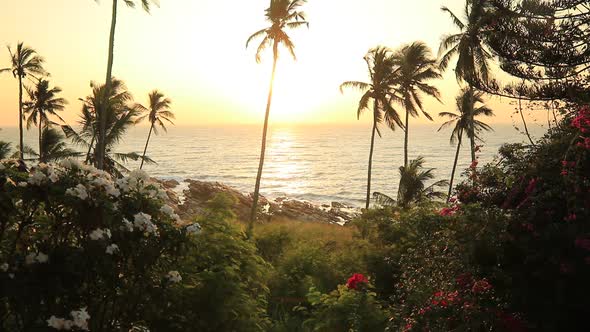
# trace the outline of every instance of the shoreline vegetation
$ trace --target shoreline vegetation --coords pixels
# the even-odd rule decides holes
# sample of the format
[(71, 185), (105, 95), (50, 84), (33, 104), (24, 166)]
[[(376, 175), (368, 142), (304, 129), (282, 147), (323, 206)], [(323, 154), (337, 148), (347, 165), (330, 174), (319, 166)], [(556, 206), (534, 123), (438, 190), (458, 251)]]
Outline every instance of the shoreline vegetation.
[[(171, 99), (153, 89), (145, 106), (134, 100), (124, 81), (113, 77), (118, 10), (140, 6), (148, 13), (157, 0), (113, 0), (105, 83), (92, 82), (75, 126), (65, 123), (60, 115), (66, 103), (59, 88), (49, 82), (44, 60), (34, 49), (21, 42), (9, 49), (10, 67), (2, 68), (18, 82), (18, 147), (0, 141), (0, 331), (182, 332), (189, 331), (289, 332), (466, 331), (520, 332), (587, 331), (590, 314), (590, 93), (590, 7), (581, 0), (465, 0), (463, 16), (441, 7), (456, 29), (443, 37), (437, 55), (420, 40), (393, 49), (379, 44), (366, 52), (366, 81), (345, 81), (339, 88), (360, 90), (356, 114), (371, 113), (371, 131), (367, 133), (367, 169), (365, 207), (359, 210), (336, 202), (321, 206), (287, 198), (268, 199), (260, 196), (276, 65), (286, 54), (295, 57), (295, 43), (286, 32), (309, 25), (302, 7), (313, 5), (304, 0), (270, 0), (265, 13), (267, 27), (254, 33), (245, 44), (259, 37), (256, 60), (270, 47), (273, 61), (254, 190), (250, 196), (221, 183), (187, 180), (183, 183), (153, 179), (141, 167), (155, 162), (148, 154), (154, 136), (175, 118)], [(451, 128), (449, 142), (455, 150), (449, 180), (437, 180), (422, 156), (407, 157), (417, 147), (409, 138), (412, 118), (420, 116), (432, 120), (423, 98), (441, 99), (435, 83), (451, 66), (461, 89), (454, 105), (439, 115), (448, 119), (439, 129)], [(530, 144), (503, 144), (494, 162), (479, 162), (481, 134), (494, 129), (484, 121), (495, 112), (484, 103), (492, 95), (517, 101), (517, 110)], [(392, 181), (399, 181), (397, 193), (371, 191), (375, 142), (385, 130), (403, 130), (403, 160), (396, 161), (398, 173), (392, 168)], [(129, 129), (146, 119), (151, 126), (140, 152), (118, 150)], [(546, 113), (549, 128), (543, 138), (532, 139), (522, 110), (528, 107)], [(37, 149), (24, 145), (24, 124), (38, 131)], [(462, 148), (470, 151), (471, 163), (465, 170), (458, 169), (458, 156)], [(128, 170), (129, 161), (140, 163), (140, 169)], [(462, 170), (465, 178), (455, 183), (455, 175)], [(69, 149), (66, 139), (77, 145), (78, 150)]]

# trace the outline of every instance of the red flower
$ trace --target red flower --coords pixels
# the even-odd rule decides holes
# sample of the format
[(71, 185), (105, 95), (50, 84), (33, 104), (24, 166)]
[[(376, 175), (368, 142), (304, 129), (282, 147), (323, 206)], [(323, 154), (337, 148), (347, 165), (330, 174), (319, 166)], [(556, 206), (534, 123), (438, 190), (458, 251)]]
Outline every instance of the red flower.
[(455, 214), (460, 208), (460, 207), (456, 205), (457, 206), (443, 208), (443, 209), (439, 211), (439, 215), (444, 216), (450, 216)]
[(525, 190), (525, 193), (528, 195), (532, 193), (536, 187), (538, 180), (539, 179), (534, 178), (530, 180), (528, 185)]
[(470, 166), (470, 168), (476, 168), (478, 164), (478, 160), (474, 160), (474, 162), (473, 160)]
[(491, 289), (492, 287), (492, 285), (484, 278), (474, 283), (472, 290), (473, 293), (482, 293), (487, 291)]
[(575, 221), (577, 219), (577, 215), (575, 213), (571, 213), (565, 217), (564, 218), (565, 221)]
[(368, 280), (363, 274), (355, 273), (347, 280), (347, 284), (346, 284), (349, 289), (353, 289), (357, 290), (360, 285), (363, 284), (367, 284)]

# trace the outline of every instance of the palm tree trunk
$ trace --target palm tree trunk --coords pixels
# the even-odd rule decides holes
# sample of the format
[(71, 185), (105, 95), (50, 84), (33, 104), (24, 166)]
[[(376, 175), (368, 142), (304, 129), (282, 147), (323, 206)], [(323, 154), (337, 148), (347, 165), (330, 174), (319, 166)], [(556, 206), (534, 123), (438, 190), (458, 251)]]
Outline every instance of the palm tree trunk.
[(19, 87), (19, 156), (21, 160), (24, 160), (24, 142), (23, 121), (23, 90), (22, 77), (19, 73), (18, 75)]
[(257, 207), (259, 196), (260, 185), (265, 156), (268, 122), (272, 99), (276, 68), (278, 57), (278, 44), (275, 40), (273, 47), (273, 64), (270, 83), (264, 122), (263, 129), (261, 147), (257, 176), (253, 196), (253, 200), (251, 209), (250, 218), (247, 230), (247, 235), (249, 238), (252, 234), (253, 228), (257, 213)]
[(476, 160), (475, 149), (475, 133), (471, 133), (470, 138), (471, 157), (471, 159), (472, 163), (473, 162)]
[(459, 133), (457, 148), (454, 160), (454, 162), (450, 179), (447, 199), (447, 203), (449, 202), (451, 195), (453, 186), (453, 182), (459, 155), (462, 139), (462, 132)]
[(86, 156), (86, 158), (85, 162), (88, 163), (90, 159), (90, 155), (91, 153), (92, 147), (94, 144), (96, 136), (96, 133), (94, 133), (90, 142)]
[(140, 166), (140, 170), (141, 170), (143, 166), (146, 153), (150, 138), (153, 130), (154, 124), (153, 122), (152, 122), (148, 136), (143, 153), (141, 162)]
[(409, 130), (409, 112), (406, 108), (405, 128), (404, 147), (404, 167), (406, 167), (407, 169), (408, 163), (408, 150)]
[(42, 129), (41, 120), (39, 120), (38, 128), (38, 132), (39, 138), (38, 136), (39, 152), (39, 162), (43, 162), (43, 158), (42, 141)]
[[(111, 26), (109, 40), (109, 44), (107, 70), (105, 84), (105, 94), (104, 98), (109, 98), (110, 94), (111, 83), (114, 54), (114, 42), (116, 25), (117, 15), (117, 8), (118, 0), (113, 0)], [(98, 149), (97, 158), (97, 168), (102, 169), (104, 168), (104, 163), (106, 143), (106, 110), (105, 108), (107, 103), (103, 102), (101, 104), (101, 109), (99, 113), (100, 119), (100, 124), (97, 145)]]
[[(367, 187), (366, 200), (366, 204), (365, 209), (369, 209), (370, 202), (371, 184), (372, 166), (372, 162), (374, 147), (375, 136), (377, 123), (377, 122), (374, 116), (373, 124), (370, 149), (368, 166)], [(374, 102), (377, 103), (377, 101)], [(377, 108), (377, 106), (374, 107)]]
[(521, 98), (519, 98), (518, 101), (519, 112), (521, 116), (522, 121), (524, 126), (525, 132), (532, 146), (535, 146), (535, 144), (532, 139), (528, 130), (527, 124), (522, 111), (521, 100)]

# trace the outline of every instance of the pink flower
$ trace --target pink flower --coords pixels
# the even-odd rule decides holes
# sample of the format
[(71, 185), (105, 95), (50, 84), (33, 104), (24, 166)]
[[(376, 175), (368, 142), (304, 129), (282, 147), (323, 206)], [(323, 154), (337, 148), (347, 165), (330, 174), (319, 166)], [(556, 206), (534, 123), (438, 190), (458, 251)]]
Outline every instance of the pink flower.
[(568, 174), (568, 171), (566, 170), (562, 170), (560, 174), (560, 175), (565, 176), (569, 175)]
[(571, 213), (565, 217), (564, 218), (565, 221), (575, 221), (577, 219), (577, 215), (575, 213)]
[(473, 160), (470, 166), (470, 168), (476, 168), (478, 164), (478, 160), (474, 160), (474, 162)]
[(444, 216), (451, 216), (453, 215), (460, 209), (458, 205), (456, 205), (452, 207), (446, 207), (439, 211), (439, 215)]
[(530, 180), (528, 185), (525, 190), (525, 193), (528, 195), (532, 193), (536, 187), (538, 180), (539, 179), (534, 178)]

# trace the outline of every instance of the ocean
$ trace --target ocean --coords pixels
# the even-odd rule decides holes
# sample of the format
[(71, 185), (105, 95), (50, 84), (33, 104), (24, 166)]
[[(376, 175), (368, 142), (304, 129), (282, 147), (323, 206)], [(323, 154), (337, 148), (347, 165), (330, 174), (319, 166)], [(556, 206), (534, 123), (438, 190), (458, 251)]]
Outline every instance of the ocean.
[[(284, 196), (319, 203), (327, 203), (335, 201), (361, 206), (364, 202), (371, 129), (369, 122), (365, 125), (320, 125), (270, 126), (266, 158), (261, 187), (261, 194), (273, 198)], [(188, 127), (184, 126), (170, 127), (167, 133), (162, 132), (157, 136), (152, 135), (147, 155), (156, 161), (156, 165), (144, 165), (144, 169), (152, 176), (163, 179), (217, 181), (230, 185), (245, 193), (252, 192), (254, 187), (260, 150), (261, 126), (251, 125)], [(450, 129), (437, 132), (438, 126), (417, 124), (410, 127), (409, 159), (424, 156), (426, 168), (435, 168), (436, 180), (449, 179), (456, 147), (449, 144)], [(403, 130), (394, 132), (382, 126), (382, 138), (377, 137), (373, 160), (372, 191), (380, 191), (395, 198), (399, 177), (398, 167), (403, 164)], [(480, 154), (480, 164), (492, 161), (502, 143), (523, 143), (529, 140), (511, 125), (494, 125), (494, 132), (483, 133), (484, 145)], [(142, 152), (147, 135), (148, 127), (134, 127), (116, 148), (116, 152)], [(3, 128), (0, 132), (0, 140), (13, 142), (13, 148), (16, 148), (18, 128)], [(461, 151), (456, 179), (470, 163), (469, 147), (465, 144)], [(36, 131), (26, 132), (25, 144), (37, 149)], [(535, 124), (529, 124), (533, 138), (540, 138), (547, 129)], [(132, 169), (138, 167), (140, 163), (132, 163), (127, 166)]]

